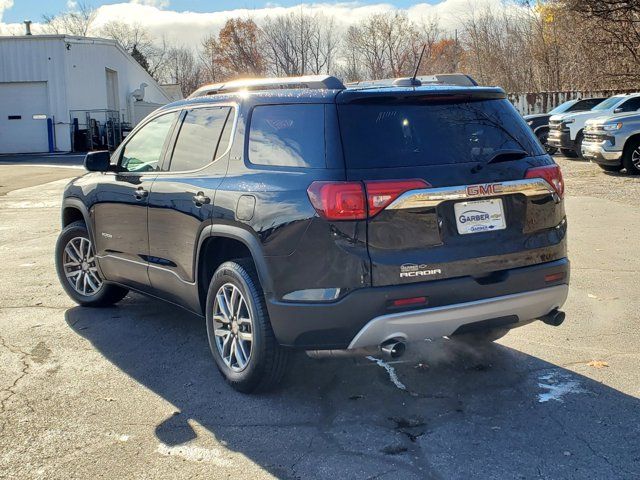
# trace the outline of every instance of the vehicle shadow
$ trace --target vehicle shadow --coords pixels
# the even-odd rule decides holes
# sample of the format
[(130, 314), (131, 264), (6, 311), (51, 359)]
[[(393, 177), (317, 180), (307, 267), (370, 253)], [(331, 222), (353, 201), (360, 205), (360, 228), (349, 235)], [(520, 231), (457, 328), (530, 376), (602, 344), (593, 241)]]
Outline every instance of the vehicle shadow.
[(638, 399), (553, 364), (498, 344), (479, 349), (459, 346), (453, 342), (435, 342), (418, 352), (412, 351), (405, 363), (376, 363), (373, 358), (312, 360), (302, 353), (295, 355), (283, 386), (273, 393), (251, 396), (239, 394), (226, 385), (211, 359), (203, 320), (174, 307), (136, 295), (130, 295), (117, 307), (99, 310), (76, 307), (65, 312), (67, 324), (77, 334), (87, 339), (103, 356), (137, 382), (174, 405), (178, 413), (158, 421), (154, 434), (166, 446), (186, 445), (204, 434), (187, 423), (192, 419), (229, 450), (238, 452), (278, 478), (369, 478), (389, 476), (404, 478), (640, 478), (640, 436)]

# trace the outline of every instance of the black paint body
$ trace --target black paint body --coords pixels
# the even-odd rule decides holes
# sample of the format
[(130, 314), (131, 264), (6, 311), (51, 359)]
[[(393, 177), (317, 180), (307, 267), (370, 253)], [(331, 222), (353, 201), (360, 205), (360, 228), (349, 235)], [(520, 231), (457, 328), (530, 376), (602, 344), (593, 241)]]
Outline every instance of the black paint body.
[[(376, 180), (419, 178), (436, 187), (487, 183), (523, 179), (527, 168), (553, 164), (552, 158), (542, 153), (519, 160), (478, 166), (476, 162), (391, 169), (352, 170), (345, 166), (337, 105), (366, 99), (439, 94), (439, 90), (378, 88), (361, 91), (319, 90), (288, 90), (217, 95), (192, 99), (168, 105), (154, 115), (173, 110), (181, 111), (204, 106), (226, 105), (234, 108), (232, 143), (224, 155), (200, 170), (189, 172), (166, 172), (176, 132), (172, 130), (158, 171), (142, 173), (92, 172), (71, 182), (64, 193), (63, 224), (84, 217), (94, 242), (100, 270), (105, 279), (174, 303), (202, 315), (211, 263), (227, 260), (211, 240), (225, 239), (225, 253), (231, 242), (251, 254), (258, 271), (276, 337), (284, 345), (307, 348), (344, 348), (369, 319), (389, 312), (389, 300), (425, 295), (431, 307), (544, 288), (544, 275), (564, 270), (569, 276), (566, 255), (566, 224), (563, 204), (550, 197), (532, 198), (519, 195), (503, 196), (508, 229), (464, 236), (457, 234), (451, 201), (432, 209), (385, 210), (371, 220), (330, 222), (318, 216), (308, 198), (307, 189), (313, 181)], [(324, 104), (326, 168), (281, 167), (254, 165), (247, 160), (248, 121), (255, 105), (307, 103)], [(326, 302), (288, 301), (284, 296), (304, 289), (340, 289), (339, 298)], [(443, 271), (428, 281), (420, 278), (399, 278), (400, 265), (407, 263), (428, 264)], [(488, 97), (504, 98), (501, 89), (448, 89), (446, 95), (474, 95), (478, 90)], [(206, 196), (208, 203), (195, 204), (194, 195)]]

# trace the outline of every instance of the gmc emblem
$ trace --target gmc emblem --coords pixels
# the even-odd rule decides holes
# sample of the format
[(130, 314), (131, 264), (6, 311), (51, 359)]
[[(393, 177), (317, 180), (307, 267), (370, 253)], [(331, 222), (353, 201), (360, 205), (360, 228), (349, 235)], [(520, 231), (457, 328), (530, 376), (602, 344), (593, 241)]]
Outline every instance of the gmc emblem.
[(502, 193), (503, 189), (501, 184), (485, 184), (483, 185), (473, 185), (466, 188), (467, 195), (472, 196), (477, 196), (482, 195), (486, 196), (491, 195), (498, 194)]

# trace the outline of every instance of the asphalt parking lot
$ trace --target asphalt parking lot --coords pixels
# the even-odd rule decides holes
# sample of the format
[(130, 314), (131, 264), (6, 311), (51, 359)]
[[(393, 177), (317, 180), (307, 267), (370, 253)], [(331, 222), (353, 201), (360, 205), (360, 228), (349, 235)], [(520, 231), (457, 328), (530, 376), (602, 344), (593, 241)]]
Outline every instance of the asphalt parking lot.
[(445, 339), (413, 349), (398, 363), (377, 362), (373, 359), (314, 360), (298, 354), (280, 390), (261, 396), (242, 396), (226, 386), (210, 358), (203, 321), (169, 305), (132, 293), (115, 308), (98, 310), (75, 307), (58, 284), (53, 265), (53, 248), (59, 229), (59, 203), (66, 177), (83, 172), (43, 166), (18, 167), (0, 162), (0, 338), (0, 478), (288, 478), (410, 479), (529, 478), (640, 478), (640, 307), (639, 286), (640, 178), (606, 174), (593, 164), (558, 158), (566, 177), (572, 283), (563, 326), (555, 328), (536, 323), (520, 329), (484, 349), (461, 349)]

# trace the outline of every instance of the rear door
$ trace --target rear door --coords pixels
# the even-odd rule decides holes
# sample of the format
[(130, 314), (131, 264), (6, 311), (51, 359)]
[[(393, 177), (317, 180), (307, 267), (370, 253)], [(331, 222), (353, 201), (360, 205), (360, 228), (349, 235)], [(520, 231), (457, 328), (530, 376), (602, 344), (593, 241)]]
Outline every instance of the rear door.
[(184, 114), (176, 131), (175, 140), (167, 156), (167, 163), (158, 175), (149, 195), (149, 252), (148, 256), (150, 281), (153, 288), (163, 292), (165, 296), (176, 302), (195, 310), (199, 308), (196, 284), (196, 255), (199, 236), (203, 229), (210, 224), (217, 189), (227, 170), (228, 154), (234, 118), (232, 106), (209, 106), (189, 109)]
[(415, 282), (468, 275), (485, 276), (499, 270), (551, 260), (561, 249), (557, 247), (562, 238), (550, 232), (563, 221), (564, 212), (549, 183), (525, 179), (527, 169), (552, 162), (532, 136), (526, 124), (506, 99), (470, 99), (400, 98), (396, 97), (338, 105), (348, 180), (364, 180), (369, 199), (368, 244), (374, 286)]

